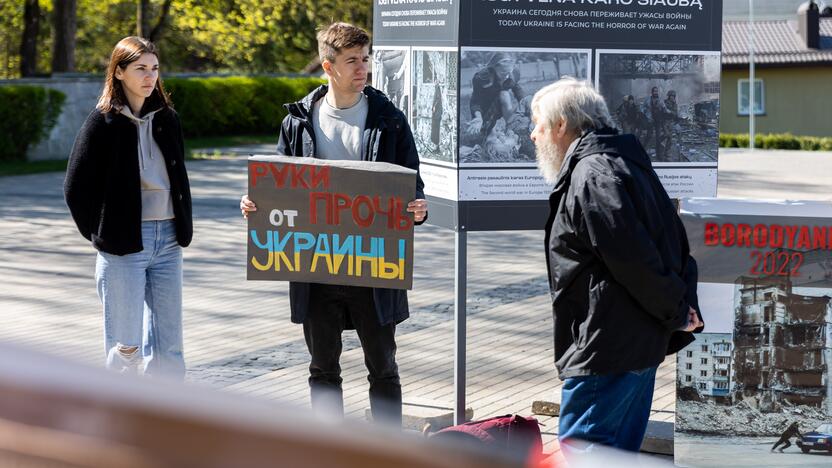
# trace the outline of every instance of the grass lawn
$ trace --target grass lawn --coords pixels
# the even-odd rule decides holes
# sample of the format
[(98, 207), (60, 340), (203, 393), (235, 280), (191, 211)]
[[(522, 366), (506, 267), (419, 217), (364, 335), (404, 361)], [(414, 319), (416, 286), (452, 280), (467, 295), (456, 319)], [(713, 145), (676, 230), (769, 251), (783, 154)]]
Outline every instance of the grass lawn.
[[(277, 142), (277, 135), (270, 134), (268, 135), (248, 135), (192, 138), (185, 140), (185, 153), (187, 159), (202, 159), (214, 157), (214, 155), (202, 153), (198, 150), (205, 148), (214, 148), (252, 144), (268, 144)], [(5, 176), (32, 174), (36, 173), (66, 171), (67, 160), (46, 160), (44, 161), (0, 161), (0, 177)]]
[(201, 152), (200, 149), (209, 148), (216, 148), (245, 145), (254, 144), (277, 144), (277, 134), (267, 134), (265, 135), (248, 135), (230, 136), (208, 137), (191, 138), (185, 140), (185, 150), (186, 158), (191, 159), (209, 159), (218, 155)]
[(67, 166), (67, 160), (46, 160), (42, 161), (0, 161), (0, 176), (20, 175), (49, 172), (65, 171)]

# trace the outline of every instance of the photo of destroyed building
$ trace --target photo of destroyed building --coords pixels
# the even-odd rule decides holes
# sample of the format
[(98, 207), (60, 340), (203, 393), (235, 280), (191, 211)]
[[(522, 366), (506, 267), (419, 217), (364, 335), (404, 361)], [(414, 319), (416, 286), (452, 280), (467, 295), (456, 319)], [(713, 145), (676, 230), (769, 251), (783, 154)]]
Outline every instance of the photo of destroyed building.
[(654, 163), (712, 163), (717, 161), (720, 81), (720, 63), (719, 54), (711, 53), (693, 54), (643, 53), (628, 53), (620, 51), (598, 51), (596, 86), (604, 96), (613, 118), (620, 130), (637, 136)]
[[(734, 307), (702, 309), (708, 330), (709, 314), (730, 313), (734, 320), (712, 328), (719, 333), (703, 333), (677, 354), (677, 393), (674, 442), (675, 462), (682, 466), (725, 466), (700, 464), (701, 450), (714, 450), (746, 463), (741, 466), (782, 467), (782, 454), (771, 450), (773, 443), (793, 424), (804, 434), (832, 420), (832, 372), (829, 365), (832, 361), (832, 289), (803, 287), (816, 281), (809, 275), (797, 277), (765, 278), (739, 277), (733, 285), (733, 293), (723, 299)], [(802, 466), (827, 466), (827, 460), (806, 459), (800, 461)], [(795, 447), (792, 453), (801, 451)]]
[(456, 161), (457, 135), (457, 58), (456, 49), (440, 50), (436, 48), (429, 50), (413, 49), (413, 105), (411, 125), (419, 157), (423, 159), (455, 165)]
[(782, 407), (799, 405), (818, 408), (832, 416), (832, 314), (832, 292), (823, 289), (824, 294), (812, 295), (794, 293), (792, 283), (788, 278), (776, 279), (743, 278), (738, 279), (739, 302), (735, 316), (733, 356), (736, 400), (750, 400), (763, 411), (779, 411)]

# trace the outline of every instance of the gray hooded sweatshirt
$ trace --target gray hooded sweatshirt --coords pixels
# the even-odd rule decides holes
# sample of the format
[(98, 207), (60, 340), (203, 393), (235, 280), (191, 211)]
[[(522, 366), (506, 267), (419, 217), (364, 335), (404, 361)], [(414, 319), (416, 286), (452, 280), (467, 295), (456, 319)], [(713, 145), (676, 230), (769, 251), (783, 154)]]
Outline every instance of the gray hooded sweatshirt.
[(130, 119), (137, 126), (139, 164), (141, 181), (142, 221), (149, 221), (173, 219), (174, 215), (170, 192), (170, 183), (164, 158), (161, 151), (152, 134), (152, 123), (154, 115), (158, 110), (148, 113), (142, 118), (138, 118), (132, 114), (129, 106), (122, 106), (121, 113)]

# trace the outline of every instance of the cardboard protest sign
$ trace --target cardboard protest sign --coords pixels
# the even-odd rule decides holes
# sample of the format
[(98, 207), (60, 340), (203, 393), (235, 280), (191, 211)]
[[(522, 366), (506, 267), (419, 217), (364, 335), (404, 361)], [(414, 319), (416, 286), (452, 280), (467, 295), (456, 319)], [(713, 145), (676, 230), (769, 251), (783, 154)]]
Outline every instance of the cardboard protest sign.
[[(697, 198), (681, 200), (681, 214), (699, 270), (699, 305), (706, 325), (703, 333), (696, 335), (696, 341), (678, 353), (675, 452), (675, 462), (683, 466), (722, 466), (728, 458), (738, 465), (767, 467), (784, 466), (783, 455), (773, 452), (774, 444), (793, 424), (803, 435), (825, 425), (832, 416), (832, 298), (832, 205), (819, 202), (736, 200)], [(786, 450), (799, 457), (794, 463), (803, 466), (828, 466), (828, 462), (807, 458), (799, 452), (826, 451), (828, 446), (808, 437), (791, 437), (796, 446)]]
[(406, 212), (406, 206), (415, 196), (416, 171), (389, 163), (333, 160), (279, 156), (252, 156), (249, 160), (248, 195), (258, 208), (248, 216), (247, 278), (253, 280), (277, 280), (401, 289), (410, 289), (412, 285), (414, 215)]

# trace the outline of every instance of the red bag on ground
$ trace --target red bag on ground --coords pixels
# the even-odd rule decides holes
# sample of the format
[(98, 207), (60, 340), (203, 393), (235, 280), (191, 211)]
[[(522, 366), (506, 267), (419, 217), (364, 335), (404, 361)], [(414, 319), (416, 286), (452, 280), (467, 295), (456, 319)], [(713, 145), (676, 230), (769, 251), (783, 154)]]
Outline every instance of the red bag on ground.
[(533, 417), (526, 418), (516, 415), (505, 415), (449, 427), (436, 432), (432, 437), (466, 443), (480, 443), (491, 446), (499, 450), (509, 452), (513, 455), (522, 457), (529, 462), (535, 462), (541, 459), (542, 453), (542, 439), (538, 421)]

